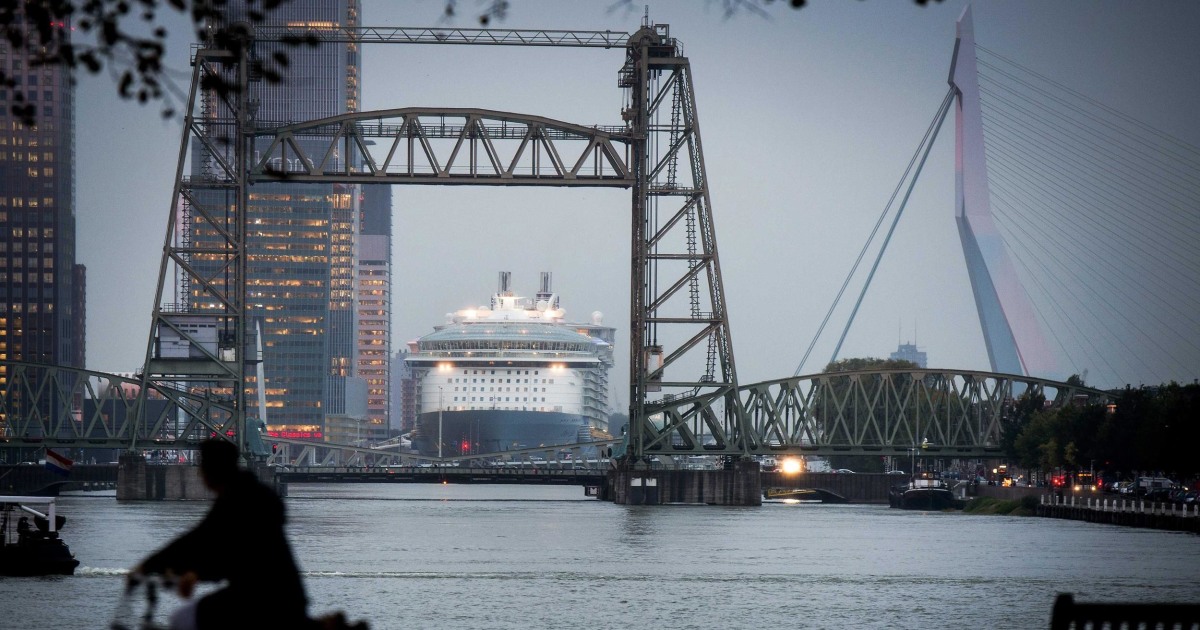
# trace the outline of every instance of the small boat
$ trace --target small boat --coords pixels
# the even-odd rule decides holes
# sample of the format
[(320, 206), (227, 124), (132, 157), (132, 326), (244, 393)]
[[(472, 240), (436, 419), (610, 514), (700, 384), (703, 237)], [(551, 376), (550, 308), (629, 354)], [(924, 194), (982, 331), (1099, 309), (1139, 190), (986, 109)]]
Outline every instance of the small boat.
[(942, 479), (934, 477), (931, 473), (922, 473), (907, 484), (892, 488), (889, 494), (889, 505), (892, 507), (911, 510), (943, 510), (958, 507), (958, 503), (955, 498), (952, 491)]
[(59, 533), (65, 522), (65, 517), (56, 514), (56, 497), (12, 496), (0, 496), (0, 576), (25, 576), (72, 575), (79, 564), (67, 545), (59, 538)]

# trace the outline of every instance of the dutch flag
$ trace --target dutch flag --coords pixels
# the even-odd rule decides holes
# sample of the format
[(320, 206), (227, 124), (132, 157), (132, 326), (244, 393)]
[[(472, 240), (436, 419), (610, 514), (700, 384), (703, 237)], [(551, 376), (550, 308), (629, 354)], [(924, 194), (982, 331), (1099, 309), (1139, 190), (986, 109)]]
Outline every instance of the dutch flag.
[(47, 448), (46, 453), (45, 464), (46, 468), (58, 474), (65, 475), (69, 474), (73, 464), (72, 460)]

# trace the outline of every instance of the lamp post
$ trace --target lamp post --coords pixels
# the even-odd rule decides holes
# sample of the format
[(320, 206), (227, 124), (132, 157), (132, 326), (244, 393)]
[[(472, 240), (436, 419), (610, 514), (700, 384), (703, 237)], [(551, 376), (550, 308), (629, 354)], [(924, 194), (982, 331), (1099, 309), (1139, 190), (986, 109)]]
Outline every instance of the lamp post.
[(439, 398), (438, 421), (438, 452), (439, 464), (441, 463), (442, 453), (442, 444), (443, 440), (442, 429), (442, 417), (443, 409), (444, 391), (442, 386), (439, 386)]

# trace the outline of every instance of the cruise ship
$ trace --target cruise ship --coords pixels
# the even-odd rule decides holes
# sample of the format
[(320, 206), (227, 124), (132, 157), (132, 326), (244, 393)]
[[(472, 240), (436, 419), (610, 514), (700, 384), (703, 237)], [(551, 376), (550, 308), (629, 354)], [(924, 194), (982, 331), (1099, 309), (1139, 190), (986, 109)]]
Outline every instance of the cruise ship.
[(614, 328), (603, 326), (601, 312), (594, 312), (589, 323), (567, 323), (558, 295), (551, 291), (551, 274), (542, 272), (540, 288), (533, 298), (519, 296), (510, 289), (510, 272), (500, 272), (498, 290), (487, 305), (447, 314), (447, 322), (434, 328), (433, 332), (409, 343), (407, 363), (417, 384), (418, 415), (412, 437), (413, 447), (422, 455), (444, 457), (465, 456), (574, 443), (609, 437), (608, 374), (613, 364)]

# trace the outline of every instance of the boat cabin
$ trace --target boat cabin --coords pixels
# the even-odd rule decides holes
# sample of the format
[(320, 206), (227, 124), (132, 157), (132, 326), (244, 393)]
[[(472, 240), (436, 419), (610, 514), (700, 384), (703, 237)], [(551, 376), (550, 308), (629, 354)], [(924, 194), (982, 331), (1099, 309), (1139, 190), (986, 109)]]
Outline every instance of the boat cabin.
[(0, 575), (15, 576), (71, 575), (79, 563), (70, 552), (69, 548), (59, 537), (59, 532), (65, 523), (65, 517), (56, 514), (56, 497), (0, 496)]

